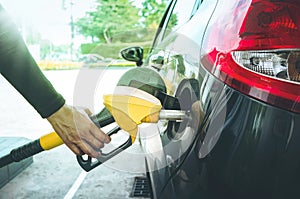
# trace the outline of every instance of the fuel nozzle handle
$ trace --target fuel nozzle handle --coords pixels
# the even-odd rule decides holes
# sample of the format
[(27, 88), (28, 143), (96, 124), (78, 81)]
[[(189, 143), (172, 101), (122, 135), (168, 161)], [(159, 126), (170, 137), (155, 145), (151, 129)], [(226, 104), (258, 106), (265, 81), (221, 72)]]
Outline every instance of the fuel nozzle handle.
[[(87, 172), (93, 169), (110, 159), (126, 149), (132, 145), (132, 139), (129, 135), (129, 137), (126, 142), (121, 145), (110, 152), (108, 153), (102, 153), (101, 156), (96, 159), (92, 159), (90, 156), (84, 157), (84, 155), (77, 155), (77, 160), (80, 166)], [(110, 136), (117, 133), (121, 128), (117, 126), (106, 134)]]
[[(108, 153), (102, 153), (101, 156), (96, 159), (92, 159), (90, 156), (84, 157), (87, 155), (77, 155), (77, 160), (80, 166), (87, 172), (95, 168), (113, 157), (132, 145), (132, 138), (130, 135), (126, 142), (121, 145), (110, 152)], [(90, 117), (93, 122), (100, 128), (107, 125), (112, 123), (116, 121), (114, 119), (113, 117), (109, 111), (105, 108), (102, 111), (97, 114)], [(112, 136), (122, 129), (118, 126), (116, 126), (107, 133), (108, 136)]]
[[(8, 154), (0, 158), (0, 168), (1, 168), (14, 162), (18, 162), (22, 160), (35, 155), (43, 151), (52, 149), (63, 144), (63, 142), (56, 132), (52, 132), (50, 133), (45, 135), (33, 141), (14, 149)], [(91, 120), (100, 128), (105, 126), (114, 122), (114, 118), (112, 116), (106, 108), (103, 108), (98, 114), (90, 116)]]

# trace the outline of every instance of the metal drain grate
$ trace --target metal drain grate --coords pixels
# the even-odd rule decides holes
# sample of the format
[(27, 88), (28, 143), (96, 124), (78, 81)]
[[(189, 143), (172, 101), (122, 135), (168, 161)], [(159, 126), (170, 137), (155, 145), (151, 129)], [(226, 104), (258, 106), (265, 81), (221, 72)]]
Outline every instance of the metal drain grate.
[(151, 190), (149, 182), (147, 178), (145, 177), (135, 177), (133, 187), (132, 192), (130, 196), (131, 197), (142, 197), (151, 198)]

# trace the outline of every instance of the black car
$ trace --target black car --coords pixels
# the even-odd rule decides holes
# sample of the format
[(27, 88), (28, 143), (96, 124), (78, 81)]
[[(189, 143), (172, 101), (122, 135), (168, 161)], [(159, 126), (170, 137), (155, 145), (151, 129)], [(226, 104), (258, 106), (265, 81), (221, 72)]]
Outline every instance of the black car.
[(178, 121), (161, 121), (156, 125), (157, 135), (141, 141), (145, 151), (149, 152), (146, 160), (148, 177), (151, 183), (152, 198), (300, 198), (300, 31), (300, 0), (172, 0), (168, 6), (159, 26), (150, 52), (142, 63), (142, 48), (132, 47), (122, 51), (123, 57), (131, 61), (136, 61), (141, 67), (153, 70), (164, 80), (164, 89), (150, 82), (148, 86), (160, 89), (169, 97), (173, 97), (180, 104), (163, 104), (164, 108), (185, 110), (190, 115), (189, 119)]

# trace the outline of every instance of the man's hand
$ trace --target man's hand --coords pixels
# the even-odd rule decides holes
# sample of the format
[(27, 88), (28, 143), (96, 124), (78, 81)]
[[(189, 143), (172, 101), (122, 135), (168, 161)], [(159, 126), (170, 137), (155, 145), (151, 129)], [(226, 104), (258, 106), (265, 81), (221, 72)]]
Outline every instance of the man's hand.
[(102, 131), (90, 120), (89, 115), (92, 113), (88, 110), (79, 110), (74, 107), (69, 106), (65, 105), (56, 112), (46, 119), (50, 122), (50, 123), (56, 132), (61, 138), (64, 142), (75, 154), (80, 155), (86, 154), (90, 156), (95, 158), (101, 155), (99, 149), (104, 147), (104, 144), (110, 142), (111, 138)]

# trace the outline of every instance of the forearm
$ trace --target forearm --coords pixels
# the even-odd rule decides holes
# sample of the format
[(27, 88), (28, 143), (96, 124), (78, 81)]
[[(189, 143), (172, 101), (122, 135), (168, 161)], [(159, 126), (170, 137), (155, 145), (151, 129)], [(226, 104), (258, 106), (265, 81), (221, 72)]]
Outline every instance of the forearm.
[(49, 116), (55, 112), (61, 107), (62, 107), (65, 101), (61, 95), (57, 93), (51, 84), (46, 78), (43, 74), (30, 54), (25, 44), (13, 22), (8, 18), (6, 12), (0, 7), (0, 72), (24, 97), (38, 112), (44, 119)]
[(63, 97), (57, 93), (51, 84), (43, 74), (30, 54), (17, 29), (0, 5), (0, 72), (25, 98), (39, 113), (43, 118), (47, 118), (53, 128), (67, 146), (76, 154), (85, 154), (95, 158), (101, 154), (99, 149), (104, 147), (104, 144), (110, 142), (110, 137), (107, 135), (92, 122), (86, 112), (80, 111), (73, 107), (66, 105)]

